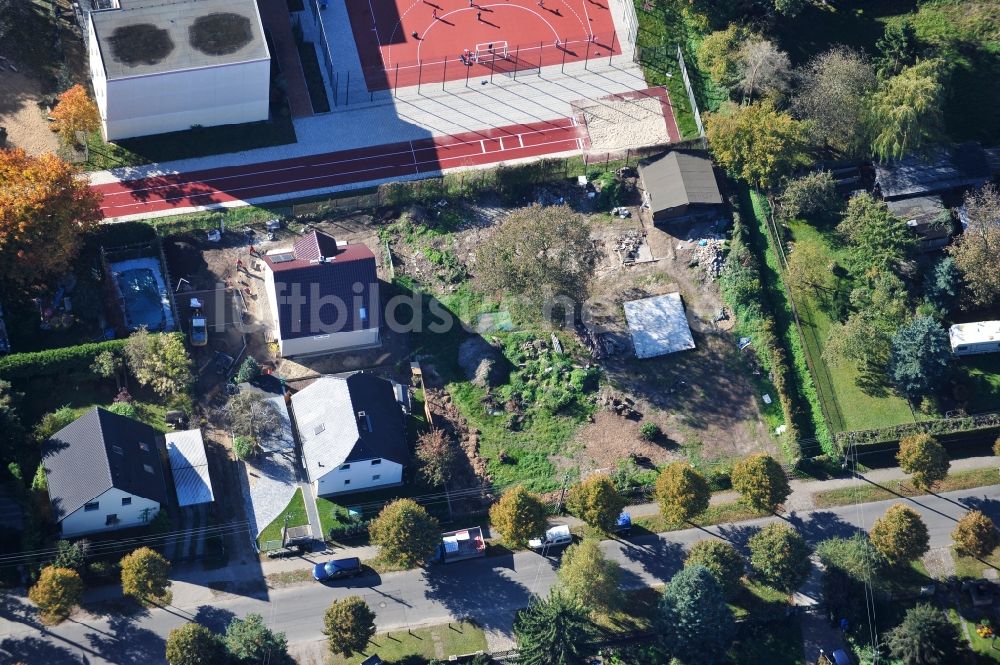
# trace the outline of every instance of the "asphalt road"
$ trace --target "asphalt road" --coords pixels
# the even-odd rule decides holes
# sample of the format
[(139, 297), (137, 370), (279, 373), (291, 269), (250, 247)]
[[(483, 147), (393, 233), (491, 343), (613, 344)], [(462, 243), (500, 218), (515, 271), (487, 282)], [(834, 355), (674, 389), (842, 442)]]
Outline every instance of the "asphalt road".
[[(362, 595), (376, 612), (379, 629), (390, 630), (412, 625), (444, 622), (454, 617), (473, 617), (485, 628), (509, 628), (513, 611), (525, 605), (531, 593), (544, 594), (554, 583), (558, 559), (529, 552), (518, 552), (420, 570), (366, 577), (332, 586), (306, 583), (245, 596), (223, 594), (204, 604), (188, 607), (168, 607), (130, 616), (113, 615), (77, 617), (49, 630), (39, 624), (26, 600), (13, 596), (0, 596), (0, 662), (56, 665), (66, 663), (151, 665), (164, 662), (164, 640), (171, 629), (195, 619), (215, 629), (222, 629), (232, 617), (258, 611), (272, 628), (285, 632), (291, 645), (322, 640), (322, 614), (332, 599), (354, 594)], [(686, 546), (714, 535), (742, 545), (762, 526), (778, 518), (767, 518), (748, 522), (637, 537), (624, 541), (605, 541), (602, 546), (608, 556), (622, 564), (624, 586), (631, 587), (666, 581), (682, 564)], [(955, 521), (968, 508), (977, 508), (1000, 521), (1000, 485), (903, 500), (921, 513), (929, 529), (932, 548), (948, 546)], [(785, 516), (812, 543), (831, 537), (850, 535), (859, 525), (866, 528), (894, 502), (886, 501)]]

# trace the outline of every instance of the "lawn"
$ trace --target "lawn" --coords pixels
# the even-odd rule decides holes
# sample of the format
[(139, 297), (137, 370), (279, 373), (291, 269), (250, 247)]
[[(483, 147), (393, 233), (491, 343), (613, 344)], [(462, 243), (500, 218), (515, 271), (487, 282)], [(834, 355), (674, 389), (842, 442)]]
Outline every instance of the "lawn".
[[(852, 504), (859, 501), (864, 503), (906, 497), (925, 495), (927, 491), (915, 489), (907, 480), (890, 480), (877, 485), (861, 481), (854, 487), (834, 489), (813, 493), (813, 503), (817, 509), (827, 508)], [(1000, 483), (1000, 471), (995, 468), (986, 468), (953, 472), (934, 489), (936, 493), (976, 488)]]
[(462, 655), (486, 650), (486, 642), (483, 630), (477, 626), (466, 622), (451, 622), (453, 623), (376, 634), (372, 639), (365, 653), (346, 658), (341, 655), (332, 656), (326, 662), (330, 665), (358, 665), (371, 655), (378, 655), (386, 665), (421, 665), (428, 660), (435, 659), (446, 661), (452, 656)]
[(965, 579), (979, 579), (984, 577), (984, 572), (988, 569), (1000, 570), (1000, 551), (995, 551), (991, 554), (981, 559), (965, 556), (952, 549), (952, 556), (955, 562), (955, 573), (958, 578)]
[(296, 489), (295, 493), (283, 511), (266, 527), (262, 530), (258, 538), (258, 544), (262, 545), (269, 541), (282, 541), (282, 529), (285, 524), (285, 518), (288, 517), (287, 527), (303, 526), (309, 523), (301, 489)]
[(347, 509), (325, 498), (320, 497), (316, 499), (316, 506), (320, 521), (324, 537), (325, 538), (329, 536), (331, 529), (337, 528), (348, 525), (351, 521), (348, 515)]
[[(734, 502), (715, 505), (711, 505), (704, 513), (692, 520), (693, 524), (697, 526), (708, 526), (717, 524), (744, 521), (767, 516), (771, 513), (760, 513), (749, 509), (738, 503)], [(691, 528), (691, 524), (674, 525), (668, 524), (660, 514), (652, 515), (633, 517), (633, 526), (641, 528), (653, 533), (660, 533)]]
[[(815, 293), (800, 292), (794, 294), (802, 329), (805, 348), (816, 371), (816, 382), (835, 431), (848, 431), (877, 428), (915, 421), (914, 415), (905, 401), (890, 392), (883, 396), (873, 396), (866, 393), (858, 385), (859, 372), (853, 363), (847, 362), (832, 365), (824, 362), (822, 355), (833, 320)], [(832, 228), (817, 227), (800, 219), (788, 223), (792, 241), (797, 245), (808, 244), (823, 250), (831, 262), (845, 265), (844, 252), (834, 245)]]
[(765, 663), (769, 665), (805, 665), (801, 627), (797, 617), (785, 617), (779, 620), (760, 625), (752, 622), (742, 623), (737, 630), (737, 639), (730, 651), (730, 662), (739, 665)]

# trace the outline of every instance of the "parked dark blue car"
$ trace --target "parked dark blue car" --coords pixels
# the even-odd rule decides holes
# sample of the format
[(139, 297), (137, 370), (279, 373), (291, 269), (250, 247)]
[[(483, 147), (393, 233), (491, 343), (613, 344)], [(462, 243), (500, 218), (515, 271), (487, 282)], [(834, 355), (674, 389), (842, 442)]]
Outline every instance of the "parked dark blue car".
[(314, 568), (313, 575), (316, 580), (321, 582), (363, 575), (363, 569), (359, 558), (353, 557), (342, 559), (329, 561), (325, 563), (316, 564)]

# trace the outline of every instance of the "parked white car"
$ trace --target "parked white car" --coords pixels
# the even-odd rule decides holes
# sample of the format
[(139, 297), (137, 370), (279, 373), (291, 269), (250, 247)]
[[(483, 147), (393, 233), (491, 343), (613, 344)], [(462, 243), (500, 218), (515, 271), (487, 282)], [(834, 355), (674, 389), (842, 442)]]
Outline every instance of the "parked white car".
[(542, 537), (529, 540), (528, 544), (531, 549), (537, 550), (552, 547), (566, 546), (572, 543), (573, 538), (568, 525), (557, 525), (548, 529)]

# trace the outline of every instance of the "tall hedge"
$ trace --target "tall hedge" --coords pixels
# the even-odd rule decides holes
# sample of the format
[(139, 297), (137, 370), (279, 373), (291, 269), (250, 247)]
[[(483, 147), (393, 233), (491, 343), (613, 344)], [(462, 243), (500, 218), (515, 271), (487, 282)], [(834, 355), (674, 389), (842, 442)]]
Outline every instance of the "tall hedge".
[(121, 351), (126, 343), (125, 338), (27, 353), (13, 354), (0, 358), (0, 377), (10, 380), (43, 376), (70, 375), (88, 373), (97, 355), (104, 351)]

